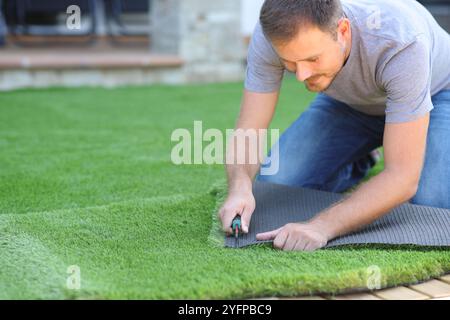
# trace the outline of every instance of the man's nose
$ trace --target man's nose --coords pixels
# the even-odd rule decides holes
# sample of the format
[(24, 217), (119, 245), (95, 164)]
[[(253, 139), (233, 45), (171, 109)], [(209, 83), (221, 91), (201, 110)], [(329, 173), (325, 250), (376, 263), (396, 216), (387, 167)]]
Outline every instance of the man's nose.
[(296, 78), (299, 79), (297, 80), (302, 82), (304, 81), (310, 77), (312, 76), (312, 72), (308, 69), (298, 66), (297, 65)]

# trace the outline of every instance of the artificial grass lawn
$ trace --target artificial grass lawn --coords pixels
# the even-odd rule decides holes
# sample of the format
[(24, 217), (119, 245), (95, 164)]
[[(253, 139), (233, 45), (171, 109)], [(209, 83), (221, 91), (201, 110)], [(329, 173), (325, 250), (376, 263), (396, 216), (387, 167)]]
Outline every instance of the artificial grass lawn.
[[(266, 245), (235, 249), (217, 247), (211, 240), (212, 217), (224, 196), (224, 171), (221, 165), (176, 166), (169, 161), (172, 144), (169, 137), (175, 128), (193, 128), (193, 120), (202, 120), (204, 128), (232, 128), (238, 113), (242, 83), (212, 85), (132, 87), (109, 90), (99, 88), (23, 90), (0, 94), (0, 298), (90, 298), (243, 298), (248, 297), (341, 292), (350, 289), (366, 287), (369, 266), (375, 265), (380, 268), (382, 287), (415, 282), (450, 271), (450, 250), (435, 248), (368, 246), (353, 246), (321, 250), (311, 253), (277, 251)], [(313, 95), (305, 91), (300, 84), (290, 80), (285, 82), (273, 127), (284, 130), (307, 106)], [(66, 287), (67, 267), (78, 265), (81, 271), (81, 290), (71, 290)], [(383, 169), (381, 162), (371, 174)]]

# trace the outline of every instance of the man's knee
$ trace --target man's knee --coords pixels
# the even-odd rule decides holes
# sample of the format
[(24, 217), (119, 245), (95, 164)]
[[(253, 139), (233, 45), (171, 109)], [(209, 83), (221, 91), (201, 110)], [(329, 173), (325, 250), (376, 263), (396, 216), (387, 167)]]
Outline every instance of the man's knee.
[(421, 184), (418, 189), (416, 193), (409, 201), (410, 203), (420, 205), (433, 207), (444, 208), (450, 209), (450, 190), (446, 190), (443, 185), (439, 185)]
[(261, 172), (257, 175), (256, 179), (257, 181), (285, 185), (295, 186), (296, 184), (295, 178), (294, 180), (293, 178), (294, 174), (280, 174), (282, 173), (278, 172), (275, 174), (262, 174)]
[(285, 170), (279, 170), (276, 174), (266, 175), (259, 173), (256, 178), (257, 181), (297, 187), (301, 187), (314, 189), (321, 190), (323, 183), (318, 180), (318, 175), (315, 180), (314, 177), (307, 174), (310, 170), (305, 171), (298, 168), (299, 169), (295, 171)]

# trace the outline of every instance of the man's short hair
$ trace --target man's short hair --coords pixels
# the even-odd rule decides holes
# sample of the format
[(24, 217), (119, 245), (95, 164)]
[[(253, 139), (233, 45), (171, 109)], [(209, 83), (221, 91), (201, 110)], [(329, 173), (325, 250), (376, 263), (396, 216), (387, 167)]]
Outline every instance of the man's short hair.
[(334, 40), (337, 38), (337, 26), (338, 22), (344, 15), (340, 0), (265, 0), (260, 13), (260, 21), (264, 34), (273, 42), (285, 43), (291, 40), (295, 37), (302, 27), (315, 26), (321, 30), (331, 34)]

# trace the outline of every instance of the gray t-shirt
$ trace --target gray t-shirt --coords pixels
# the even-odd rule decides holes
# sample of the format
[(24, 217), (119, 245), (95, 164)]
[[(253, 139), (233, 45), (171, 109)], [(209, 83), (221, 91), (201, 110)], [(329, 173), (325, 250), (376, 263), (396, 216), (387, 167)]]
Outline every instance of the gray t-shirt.
[[(440, 27), (431, 14), (420, 4), (414, 0), (341, 0), (345, 14), (351, 22), (352, 38), (352, 47), (348, 60), (331, 84), (323, 93), (361, 112), (372, 115), (386, 115), (386, 123), (395, 123), (412, 121), (433, 109), (431, 96), (444, 89), (450, 89), (450, 35)], [(279, 90), (285, 70), (281, 61), (270, 43), (265, 37), (258, 22), (254, 31), (248, 50), (245, 89), (255, 92), (273, 92)]]

